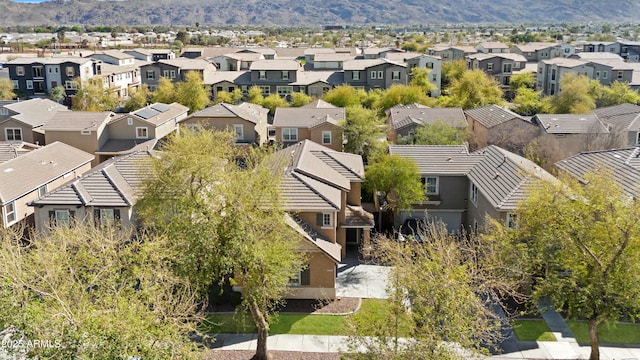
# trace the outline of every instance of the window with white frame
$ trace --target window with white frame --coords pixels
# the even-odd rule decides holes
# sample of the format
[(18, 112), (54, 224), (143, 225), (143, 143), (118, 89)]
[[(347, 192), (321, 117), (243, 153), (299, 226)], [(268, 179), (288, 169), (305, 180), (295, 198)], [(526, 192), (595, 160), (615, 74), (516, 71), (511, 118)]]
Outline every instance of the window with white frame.
[(9, 110), (3, 107), (0, 107), (0, 115), (8, 115), (9, 112), (7, 111)]
[(68, 226), (69, 224), (70, 218), (70, 214), (69, 210), (65, 209), (63, 210), (55, 210), (54, 213), (54, 217), (55, 225), (58, 226)]
[(326, 145), (330, 145), (332, 141), (332, 132), (330, 131), (322, 131), (322, 144)]
[(292, 93), (293, 91), (293, 86), (277, 86), (277, 93), (282, 97), (284, 97)]
[(508, 63), (507, 63), (503, 65), (503, 72), (508, 73), (510, 73), (512, 70), (512, 64)]
[(370, 74), (370, 78), (372, 79), (376, 79), (377, 77), (377, 72), (375, 71), (371, 71)]
[(129, 117), (128, 119), (127, 117), (127, 124), (129, 125), (133, 125), (133, 119)]
[(516, 213), (511, 213), (511, 212), (506, 214), (506, 226), (511, 229), (517, 229), (518, 227), (518, 217)]
[(8, 141), (21, 141), (23, 140), (22, 135), (22, 129), (20, 128), (5, 128), (5, 140)]
[(606, 71), (604, 71), (602, 75), (603, 80), (604, 79), (607, 79), (608, 76), (608, 72)]
[(296, 128), (284, 128), (283, 127), (282, 132), (283, 141), (297, 141), (298, 139), (298, 129)]
[(31, 80), (26, 80), (26, 88), (29, 89), (33, 89), (33, 81)]
[(169, 70), (163, 70), (163, 77), (168, 78), (169, 78)]
[(392, 71), (392, 80), (396, 80), (394, 81), (400, 80), (400, 71)]
[(48, 186), (47, 188), (47, 184), (44, 185), (39, 187), (38, 190), (38, 196), (40, 197), (44, 196), (47, 192)]
[(426, 68), (431, 69), (435, 68), (434, 67), (434, 64), (431, 62), (427, 63), (426, 64)]
[(175, 79), (176, 75), (176, 71), (174, 70), (170, 70), (170, 72), (169, 76), (171, 79)]
[(360, 72), (358, 71), (353, 71), (352, 74), (352, 80), (359, 80), (360, 78)]
[(147, 70), (146, 73), (146, 79), (155, 79), (155, 71), (153, 70)]
[(148, 138), (148, 128), (146, 127), (136, 127), (136, 138), (140, 139), (144, 139)]
[(65, 80), (65, 89), (68, 90), (77, 90), (78, 85), (75, 81), (71, 81), (67, 80), (66, 82)]
[(17, 66), (16, 69), (16, 75), (19, 76), (24, 76), (25, 72), (25, 70), (24, 66)]
[(12, 80), (13, 88), (14, 89), (19, 89), (19, 81), (17, 80)]
[(264, 96), (268, 96), (270, 93), (270, 86), (260, 86), (261, 92), (262, 90), (262, 95)]
[(377, 73), (377, 77), (378, 79), (382, 79), (384, 78), (383, 71), (378, 71)]
[(470, 188), (470, 199), (473, 205), (477, 207), (478, 195), (478, 190), (477, 186), (473, 183), (471, 183)]
[(333, 214), (331, 213), (323, 213), (319, 214), (319, 225), (323, 228), (329, 228), (333, 227)]
[(75, 76), (75, 70), (73, 66), (68, 66), (65, 68), (65, 72), (66, 76), (71, 77)]
[(623, 78), (623, 71), (617, 71), (617, 78), (618, 80), (622, 80)]
[(289, 80), (289, 71), (282, 71), (281, 74), (281, 79), (284, 80)]
[(493, 63), (488, 63), (487, 65), (487, 69), (488, 71), (492, 71), (493, 69)]
[(244, 140), (243, 129), (243, 124), (234, 124), (233, 126), (236, 139), (236, 141), (240, 141)]
[(10, 202), (4, 206), (4, 210), (5, 222), (8, 226), (16, 221), (15, 202)]
[(266, 80), (266, 71), (262, 70), (260, 70), (259, 73), (259, 79), (262, 80)]
[(595, 78), (600, 78), (600, 71), (596, 71), (595, 76)]
[(439, 177), (435, 176), (427, 176), (423, 178), (422, 178), (424, 186), (425, 192), (428, 195), (437, 195), (439, 192)]
[(514, 62), (514, 68), (518, 69), (519, 67), (520, 69), (520, 62)]

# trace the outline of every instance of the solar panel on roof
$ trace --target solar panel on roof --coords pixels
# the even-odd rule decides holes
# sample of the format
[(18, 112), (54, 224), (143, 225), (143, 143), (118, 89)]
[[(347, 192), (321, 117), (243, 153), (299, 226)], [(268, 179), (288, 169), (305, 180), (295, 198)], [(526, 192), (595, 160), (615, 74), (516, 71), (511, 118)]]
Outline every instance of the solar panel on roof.
[(153, 117), (159, 114), (160, 112), (156, 110), (149, 108), (145, 108), (140, 110), (139, 110), (136, 112), (134, 114), (144, 119), (148, 119)]
[(171, 107), (169, 105), (161, 103), (158, 103), (151, 106), (150, 107), (162, 113), (166, 112), (166, 111), (170, 110)]

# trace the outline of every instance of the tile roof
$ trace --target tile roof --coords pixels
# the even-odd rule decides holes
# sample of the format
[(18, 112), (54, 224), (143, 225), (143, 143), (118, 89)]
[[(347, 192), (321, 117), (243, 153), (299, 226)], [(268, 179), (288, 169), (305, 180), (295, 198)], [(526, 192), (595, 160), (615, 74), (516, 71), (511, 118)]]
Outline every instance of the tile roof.
[(32, 127), (37, 127), (43, 125), (55, 115), (59, 111), (70, 111), (67, 107), (51, 100), (38, 98), (37, 98), (16, 102), (3, 106), (6, 108), (18, 113), (18, 114), (12, 116), (12, 118)]
[(482, 158), (476, 155), (470, 155), (466, 146), (462, 145), (393, 145), (388, 147), (390, 154), (409, 158), (413, 160), (418, 167), (421, 174), (446, 175), (466, 175)]
[(14, 200), (30, 192), (35, 190), (51, 181), (64, 175), (90, 162), (94, 159), (94, 155), (85, 152), (63, 143), (59, 142), (55, 142), (13, 159), (0, 164), (0, 205)]
[(170, 104), (158, 103), (154, 103), (145, 107), (132, 112), (131, 113), (113, 117), (109, 123), (111, 124), (133, 116), (144, 122), (148, 123), (157, 127), (175, 118), (188, 112), (189, 108), (181, 104), (175, 102)]
[(355, 206), (347, 205), (345, 211), (345, 218), (341, 225), (344, 228), (354, 227), (357, 228), (373, 228), (375, 224), (374, 219), (372, 214), (366, 211), (360, 206)]
[(544, 42), (534, 42), (533, 43), (521, 44), (517, 44), (513, 46), (521, 51), (524, 52), (533, 52), (550, 48), (554, 47), (558, 47), (562, 44), (558, 43)]
[(480, 61), (490, 59), (496, 57), (523, 63), (528, 60), (522, 55), (514, 53), (476, 53), (468, 56), (469, 59), (476, 59)]
[(19, 141), (0, 141), (0, 164), (25, 154), (35, 149), (39, 148), (39, 145), (31, 144)]
[(390, 64), (402, 67), (406, 67), (406, 65), (402, 63), (389, 60), (385, 58), (378, 59), (356, 60), (351, 60), (343, 62), (343, 70), (347, 71), (358, 70), (364, 70), (370, 67), (379, 65), (384, 64)]
[(131, 206), (135, 204), (138, 198), (138, 193), (144, 181), (150, 172), (144, 161), (154, 155), (149, 151), (139, 151), (134, 153), (110, 159), (93, 168), (79, 178), (33, 201), (30, 205), (69, 205), (92, 206)]
[(600, 108), (593, 110), (593, 114), (597, 115), (601, 120), (609, 124), (614, 125), (622, 126), (627, 129), (632, 130), (640, 130), (640, 106), (626, 103), (618, 105)]
[(336, 125), (346, 117), (345, 112), (345, 108), (290, 108), (277, 108), (274, 115), (273, 126), (280, 127), (300, 127), (311, 128), (325, 122), (329, 122)]
[(325, 239), (314, 230), (295, 215), (285, 214), (285, 220), (288, 226), (294, 229), (306, 239), (327, 255), (337, 263), (341, 262), (341, 244), (333, 243)]
[(616, 60), (625, 61), (620, 55), (614, 53), (606, 52), (579, 52), (572, 55), (572, 58), (586, 60), (590, 61), (595, 60)]
[(473, 109), (465, 110), (465, 114), (472, 118), (487, 128), (489, 128), (497, 126), (514, 119), (518, 119), (524, 121), (528, 121), (519, 115), (511, 111), (495, 105), (491, 105)]
[(60, 64), (68, 62), (77, 64), (81, 65), (93, 61), (93, 60), (89, 58), (73, 57), (58, 57), (36, 58), (27, 58), (17, 58), (7, 63), (10, 64), (19, 64), (17, 65), (26, 64), (55, 64)]
[(315, 55), (314, 60), (315, 63), (320, 62), (342, 62), (355, 59), (355, 56), (350, 54), (338, 53), (321, 53)]
[(339, 152), (330, 149), (309, 140), (305, 140), (296, 144), (283, 149), (275, 153), (271, 160), (275, 169), (283, 168), (281, 186), (286, 210), (295, 212), (306, 211), (335, 211), (341, 209), (342, 191), (350, 191), (350, 182), (361, 182), (364, 175), (364, 168), (361, 156), (357, 155)]
[(283, 70), (296, 71), (301, 69), (301, 65), (298, 61), (292, 60), (261, 60), (253, 62), (250, 66), (250, 71), (258, 71), (262, 70), (266, 71), (271, 70)]
[(413, 124), (417, 125), (430, 124), (440, 121), (450, 126), (458, 128), (466, 128), (468, 124), (462, 108), (397, 108), (390, 111), (391, 122), (395, 130), (397, 130)]
[(93, 54), (94, 55), (105, 55), (113, 58), (120, 59), (134, 59), (133, 55), (131, 55), (119, 50), (106, 50), (104, 51), (100, 51)]
[(301, 108), (337, 108), (337, 106), (335, 106), (321, 99), (317, 99), (307, 104), (300, 107)]
[(337, 85), (342, 84), (344, 80), (344, 73), (337, 71), (297, 71), (296, 81), (290, 83), (287, 85), (298, 85), (307, 86), (319, 82), (323, 82), (328, 84)]
[(41, 129), (45, 131), (75, 131), (88, 130), (95, 131), (113, 118), (116, 114), (109, 112), (97, 112), (75, 111), (64, 111), (60, 112), (57, 112)]
[[(213, 72), (204, 72), (203, 79), (204, 84), (209, 85), (216, 84), (224, 81), (232, 83), (241, 84), (250, 84), (250, 71), (215, 71)], [(244, 77), (248, 77), (249, 78), (242, 83), (242, 82), (238, 80)]]
[(505, 43), (501, 42), (483, 42), (478, 45), (479, 46), (481, 46), (486, 49), (508, 49), (508, 47)]
[(532, 118), (548, 133), (553, 134), (590, 134), (599, 133), (603, 134), (610, 133), (607, 128), (596, 115), (590, 114), (538, 114)]
[(258, 105), (250, 103), (244, 102), (239, 105), (220, 103), (209, 107), (194, 113), (182, 121), (196, 117), (222, 117), (241, 118), (256, 124), (260, 123), (262, 121), (266, 121), (267, 114), (270, 110)]
[(613, 172), (613, 176), (616, 182), (622, 186), (624, 192), (636, 198), (640, 198), (640, 147), (606, 150), (579, 153), (555, 163), (556, 167), (583, 182), (586, 174), (593, 172), (599, 169), (605, 169)]
[(548, 65), (555, 65), (559, 67), (572, 68), (585, 65), (587, 64), (587, 62), (583, 60), (568, 58), (560, 57), (559, 57), (547, 60), (542, 60), (541, 63)]
[(215, 65), (205, 60), (201, 59), (193, 59), (177, 58), (179, 59), (157, 60), (158, 63), (170, 65), (179, 68), (183, 70), (203, 70), (214, 71), (216, 70)]

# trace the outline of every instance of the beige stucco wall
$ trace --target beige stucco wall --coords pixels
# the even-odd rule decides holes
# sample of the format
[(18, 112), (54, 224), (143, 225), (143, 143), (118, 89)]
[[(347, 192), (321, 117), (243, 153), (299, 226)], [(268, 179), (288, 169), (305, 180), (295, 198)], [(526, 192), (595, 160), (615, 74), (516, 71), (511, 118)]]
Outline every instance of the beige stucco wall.
[[(336, 151), (343, 151), (342, 138), (342, 128), (327, 123), (309, 130), (309, 139), (316, 143), (320, 144), (329, 148)], [(323, 140), (322, 135), (322, 131), (331, 131), (331, 144), (325, 144), (321, 141)], [(299, 140), (305, 139), (304, 137)], [(300, 129), (299, 132), (300, 135)]]
[[(58, 206), (54, 205), (46, 205), (40, 208), (36, 206), (35, 211), (35, 221), (36, 231), (41, 232), (46, 232), (50, 227), (49, 211), (60, 210), (64, 210), (75, 211), (75, 220), (81, 222), (92, 224), (94, 223), (93, 216), (94, 207), (77, 207), (74, 205), (62, 205)], [(134, 225), (135, 221), (132, 215), (132, 207), (97, 207), (100, 208), (120, 209), (120, 222), (122, 230), (130, 228)]]
[[(211, 130), (229, 131), (234, 132), (234, 124), (243, 124), (243, 132), (244, 138), (243, 142), (254, 142), (259, 141), (263, 142), (267, 139), (266, 130), (266, 118), (260, 129), (257, 129), (255, 124), (249, 121), (239, 118), (217, 117), (191, 117), (181, 122), (179, 126), (186, 126), (187, 124), (194, 125), (201, 125), (203, 128)], [(256, 130), (260, 130), (260, 139), (256, 138)]]
[(350, 182), (350, 186), (351, 188), (347, 195), (347, 203), (351, 205), (360, 206), (361, 204), (361, 183), (359, 182)]
[(131, 117), (132, 121), (132, 125), (128, 125), (128, 117), (125, 117), (120, 120), (116, 122), (109, 124), (108, 127), (109, 139), (136, 139), (136, 127), (146, 127), (148, 130), (148, 138), (151, 139), (156, 137), (156, 130), (154, 126), (146, 122), (140, 120), (135, 117)]
[[(59, 141), (94, 155), (99, 148), (99, 145), (96, 131), (92, 131), (90, 135), (82, 135), (80, 131), (56, 131), (48, 130), (45, 133), (46, 144), (50, 144), (56, 141)], [(92, 161), (92, 165), (95, 166), (99, 163), (99, 159), (97, 157)]]
[(13, 119), (6, 120), (8, 121), (0, 123), (0, 141), (7, 141), (5, 129), (8, 128), (21, 128), (22, 140), (23, 141), (31, 143), (35, 143), (34, 139), (33, 132), (31, 127), (24, 124)]
[(481, 148), (486, 146), (487, 144), (488, 133), (488, 129), (483, 125), (478, 122), (473, 118), (469, 116), (465, 115), (467, 119), (468, 123), (468, 128), (472, 138), (471, 144), (476, 144), (477, 148)]
[(324, 239), (336, 243), (336, 214), (334, 211), (334, 222), (333, 227), (328, 228), (324, 228), (316, 225), (316, 217), (319, 212), (301, 212), (297, 214), (301, 220), (307, 224), (320, 234)]

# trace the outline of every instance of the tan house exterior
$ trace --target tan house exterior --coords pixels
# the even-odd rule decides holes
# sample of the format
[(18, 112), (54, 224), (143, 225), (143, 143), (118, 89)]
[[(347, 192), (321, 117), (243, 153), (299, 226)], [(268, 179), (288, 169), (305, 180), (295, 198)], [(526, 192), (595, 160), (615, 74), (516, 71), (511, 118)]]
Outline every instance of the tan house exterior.
[(491, 145), (496, 145), (510, 151), (516, 151), (520, 149), (538, 135), (539, 128), (527, 118), (521, 116), (511, 111), (496, 105), (487, 106), (473, 109), (465, 110), (465, 115), (467, 119), (469, 132), (471, 136), (470, 144), (473, 150)]
[(44, 134), (38, 129), (43, 125), (59, 111), (68, 111), (67, 107), (47, 99), (35, 98), (30, 100), (13, 102), (5, 104), (0, 104), (0, 141), (22, 141), (32, 143), (44, 144)]
[(303, 140), (310, 140), (336, 151), (343, 151), (343, 135), (341, 123), (345, 118), (345, 108), (329, 107), (318, 108), (308, 107), (301, 107), (299, 108), (277, 108), (275, 112), (272, 126), (270, 128), (270, 139), (282, 144), (286, 147)]
[(48, 192), (79, 176), (90, 169), (93, 155), (60, 142), (55, 142), (47, 146), (36, 149), (25, 154), (0, 164), (0, 201), (2, 220), (2, 228), (7, 228), (22, 221), (30, 222), (34, 209), (27, 204)]
[(264, 144), (267, 140), (267, 132), (268, 120), (267, 115), (269, 110), (261, 106), (249, 103), (244, 103), (236, 105), (220, 103), (194, 113), (180, 122), (180, 127), (196, 127), (201, 126), (206, 129), (224, 131), (233, 131), (236, 136), (236, 144)]

